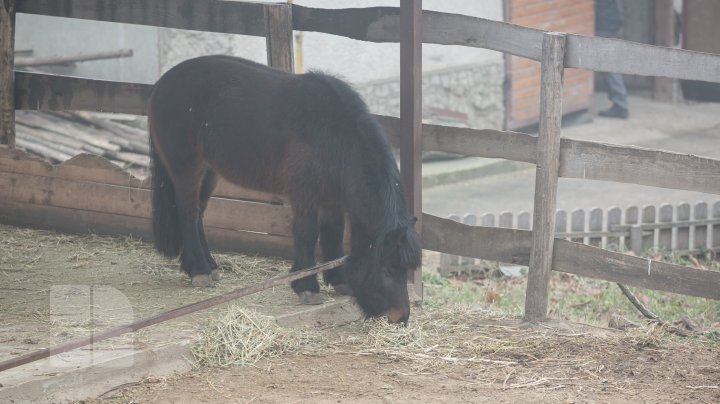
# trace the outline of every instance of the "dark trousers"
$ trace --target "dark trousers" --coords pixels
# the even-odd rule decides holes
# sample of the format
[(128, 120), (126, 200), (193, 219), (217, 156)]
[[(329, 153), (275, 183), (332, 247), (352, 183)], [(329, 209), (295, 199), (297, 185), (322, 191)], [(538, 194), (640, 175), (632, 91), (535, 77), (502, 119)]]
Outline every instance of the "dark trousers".
[[(607, 72), (600, 72), (600, 76), (604, 83), (608, 93), (608, 97), (611, 102), (621, 108), (626, 110), (628, 109), (627, 96), (627, 90), (622, 75), (617, 73)], [(595, 34), (600, 37), (611, 38), (617, 38), (619, 32), (607, 32), (599, 31)]]

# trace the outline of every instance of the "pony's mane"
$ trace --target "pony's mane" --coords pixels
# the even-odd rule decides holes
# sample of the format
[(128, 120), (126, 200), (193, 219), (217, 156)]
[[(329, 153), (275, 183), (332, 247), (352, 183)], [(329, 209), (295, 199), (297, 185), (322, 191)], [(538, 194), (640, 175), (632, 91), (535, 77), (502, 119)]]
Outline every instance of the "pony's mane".
[(407, 216), (400, 174), (390, 145), (383, 129), (370, 112), (361, 96), (347, 83), (334, 75), (319, 71), (311, 71), (301, 76), (321, 89), (323, 100), (314, 100), (314, 103), (321, 103), (326, 112), (330, 108), (338, 120), (335, 124), (340, 126), (332, 129), (338, 131), (338, 136), (349, 135), (354, 138), (350, 143), (359, 150), (363, 150), (365, 160), (357, 161), (363, 168), (359, 171), (367, 174), (365, 180), (372, 189), (374, 196), (364, 192), (362, 196), (367, 198), (365, 207), (370, 209), (367, 215), (359, 218), (369, 232), (368, 236), (379, 241), (389, 232), (412, 225), (412, 219)]

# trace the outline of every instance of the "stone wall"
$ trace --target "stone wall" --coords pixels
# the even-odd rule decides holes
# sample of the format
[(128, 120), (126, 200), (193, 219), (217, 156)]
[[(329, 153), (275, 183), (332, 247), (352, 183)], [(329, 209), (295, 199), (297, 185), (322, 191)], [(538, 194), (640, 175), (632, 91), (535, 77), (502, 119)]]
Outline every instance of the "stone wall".
[[(504, 122), (503, 84), (504, 78), (503, 63), (490, 62), (482, 64), (468, 65), (437, 70), (423, 73), (423, 117), (426, 122), (457, 125), (478, 128), (502, 129)], [(382, 80), (356, 85), (372, 112), (380, 115), (400, 116), (400, 86), (398, 77), (393, 79)]]

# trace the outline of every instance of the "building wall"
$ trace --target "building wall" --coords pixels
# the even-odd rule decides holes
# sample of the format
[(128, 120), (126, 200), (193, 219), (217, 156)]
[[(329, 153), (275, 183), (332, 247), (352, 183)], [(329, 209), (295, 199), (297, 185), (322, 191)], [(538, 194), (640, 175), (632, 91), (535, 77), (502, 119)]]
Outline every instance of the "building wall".
[[(594, 0), (506, 0), (506, 21), (516, 24), (551, 31), (565, 32), (586, 35), (594, 35)], [(506, 60), (508, 87), (506, 110), (506, 125), (510, 130), (536, 123), (539, 119), (540, 105), (540, 62), (514, 56), (509, 56)], [(593, 75), (591, 71), (576, 69), (565, 69), (563, 101), (563, 112), (567, 113), (589, 108), (593, 90)]]

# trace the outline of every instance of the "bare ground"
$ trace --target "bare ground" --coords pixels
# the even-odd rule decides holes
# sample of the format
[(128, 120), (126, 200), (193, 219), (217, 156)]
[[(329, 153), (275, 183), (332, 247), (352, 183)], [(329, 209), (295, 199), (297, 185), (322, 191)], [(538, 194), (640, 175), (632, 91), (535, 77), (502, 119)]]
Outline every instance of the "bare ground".
[[(646, 330), (632, 334), (597, 332), (593, 330), (571, 330), (566, 327), (548, 329), (528, 328), (515, 322), (479, 320), (459, 335), (447, 335), (452, 340), (462, 339), (477, 342), (475, 355), (469, 356), (469, 345), (458, 347), (454, 353), (443, 355), (406, 346), (395, 348), (369, 348), (366, 341), (362, 344), (334, 344), (325, 351), (311, 354), (287, 355), (248, 366), (219, 369), (198, 369), (188, 374), (165, 380), (150, 379), (133, 386), (110, 392), (102, 397), (111, 402), (177, 403), (194, 401), (211, 403), (242, 402), (274, 403), (279, 402), (513, 402), (584, 402), (641, 403), (676, 402), (715, 403), (720, 401), (720, 358), (716, 349), (696, 342), (688, 343), (672, 341), (657, 330)], [(350, 333), (362, 331), (362, 327), (350, 326), (344, 331)]]
[[(415, 308), (409, 327), (401, 328), (370, 322), (306, 330), (309, 344), (252, 365), (221, 368), (201, 368), (167, 379), (151, 377), (126, 386), (119, 386), (98, 397), (90, 397), (85, 401), (125, 402), (321, 402), (683, 402), (720, 403), (720, 352), (716, 338), (679, 338), (668, 334), (663, 328), (649, 325), (628, 332), (558, 321), (542, 325), (527, 325), (480, 302), (474, 305)], [(111, 325), (112, 319), (93, 324), (60, 323), (51, 317), (48, 299), (56, 285), (111, 285), (122, 292), (138, 317), (197, 300), (286, 271), (286, 263), (232, 255), (219, 255), (227, 275), (215, 290), (190, 289), (186, 278), (176, 271), (176, 265), (156, 256), (149, 246), (136, 241), (92, 236), (78, 237), (0, 226), (0, 314), (0, 359), (84, 334), (91, 328)], [(161, 332), (144, 332), (124, 342), (137, 345), (171, 342), (173, 334), (195, 332), (217, 315), (218, 310), (162, 326)], [(242, 302), (249, 308), (271, 312), (291, 306), (286, 289), (269, 291)]]

